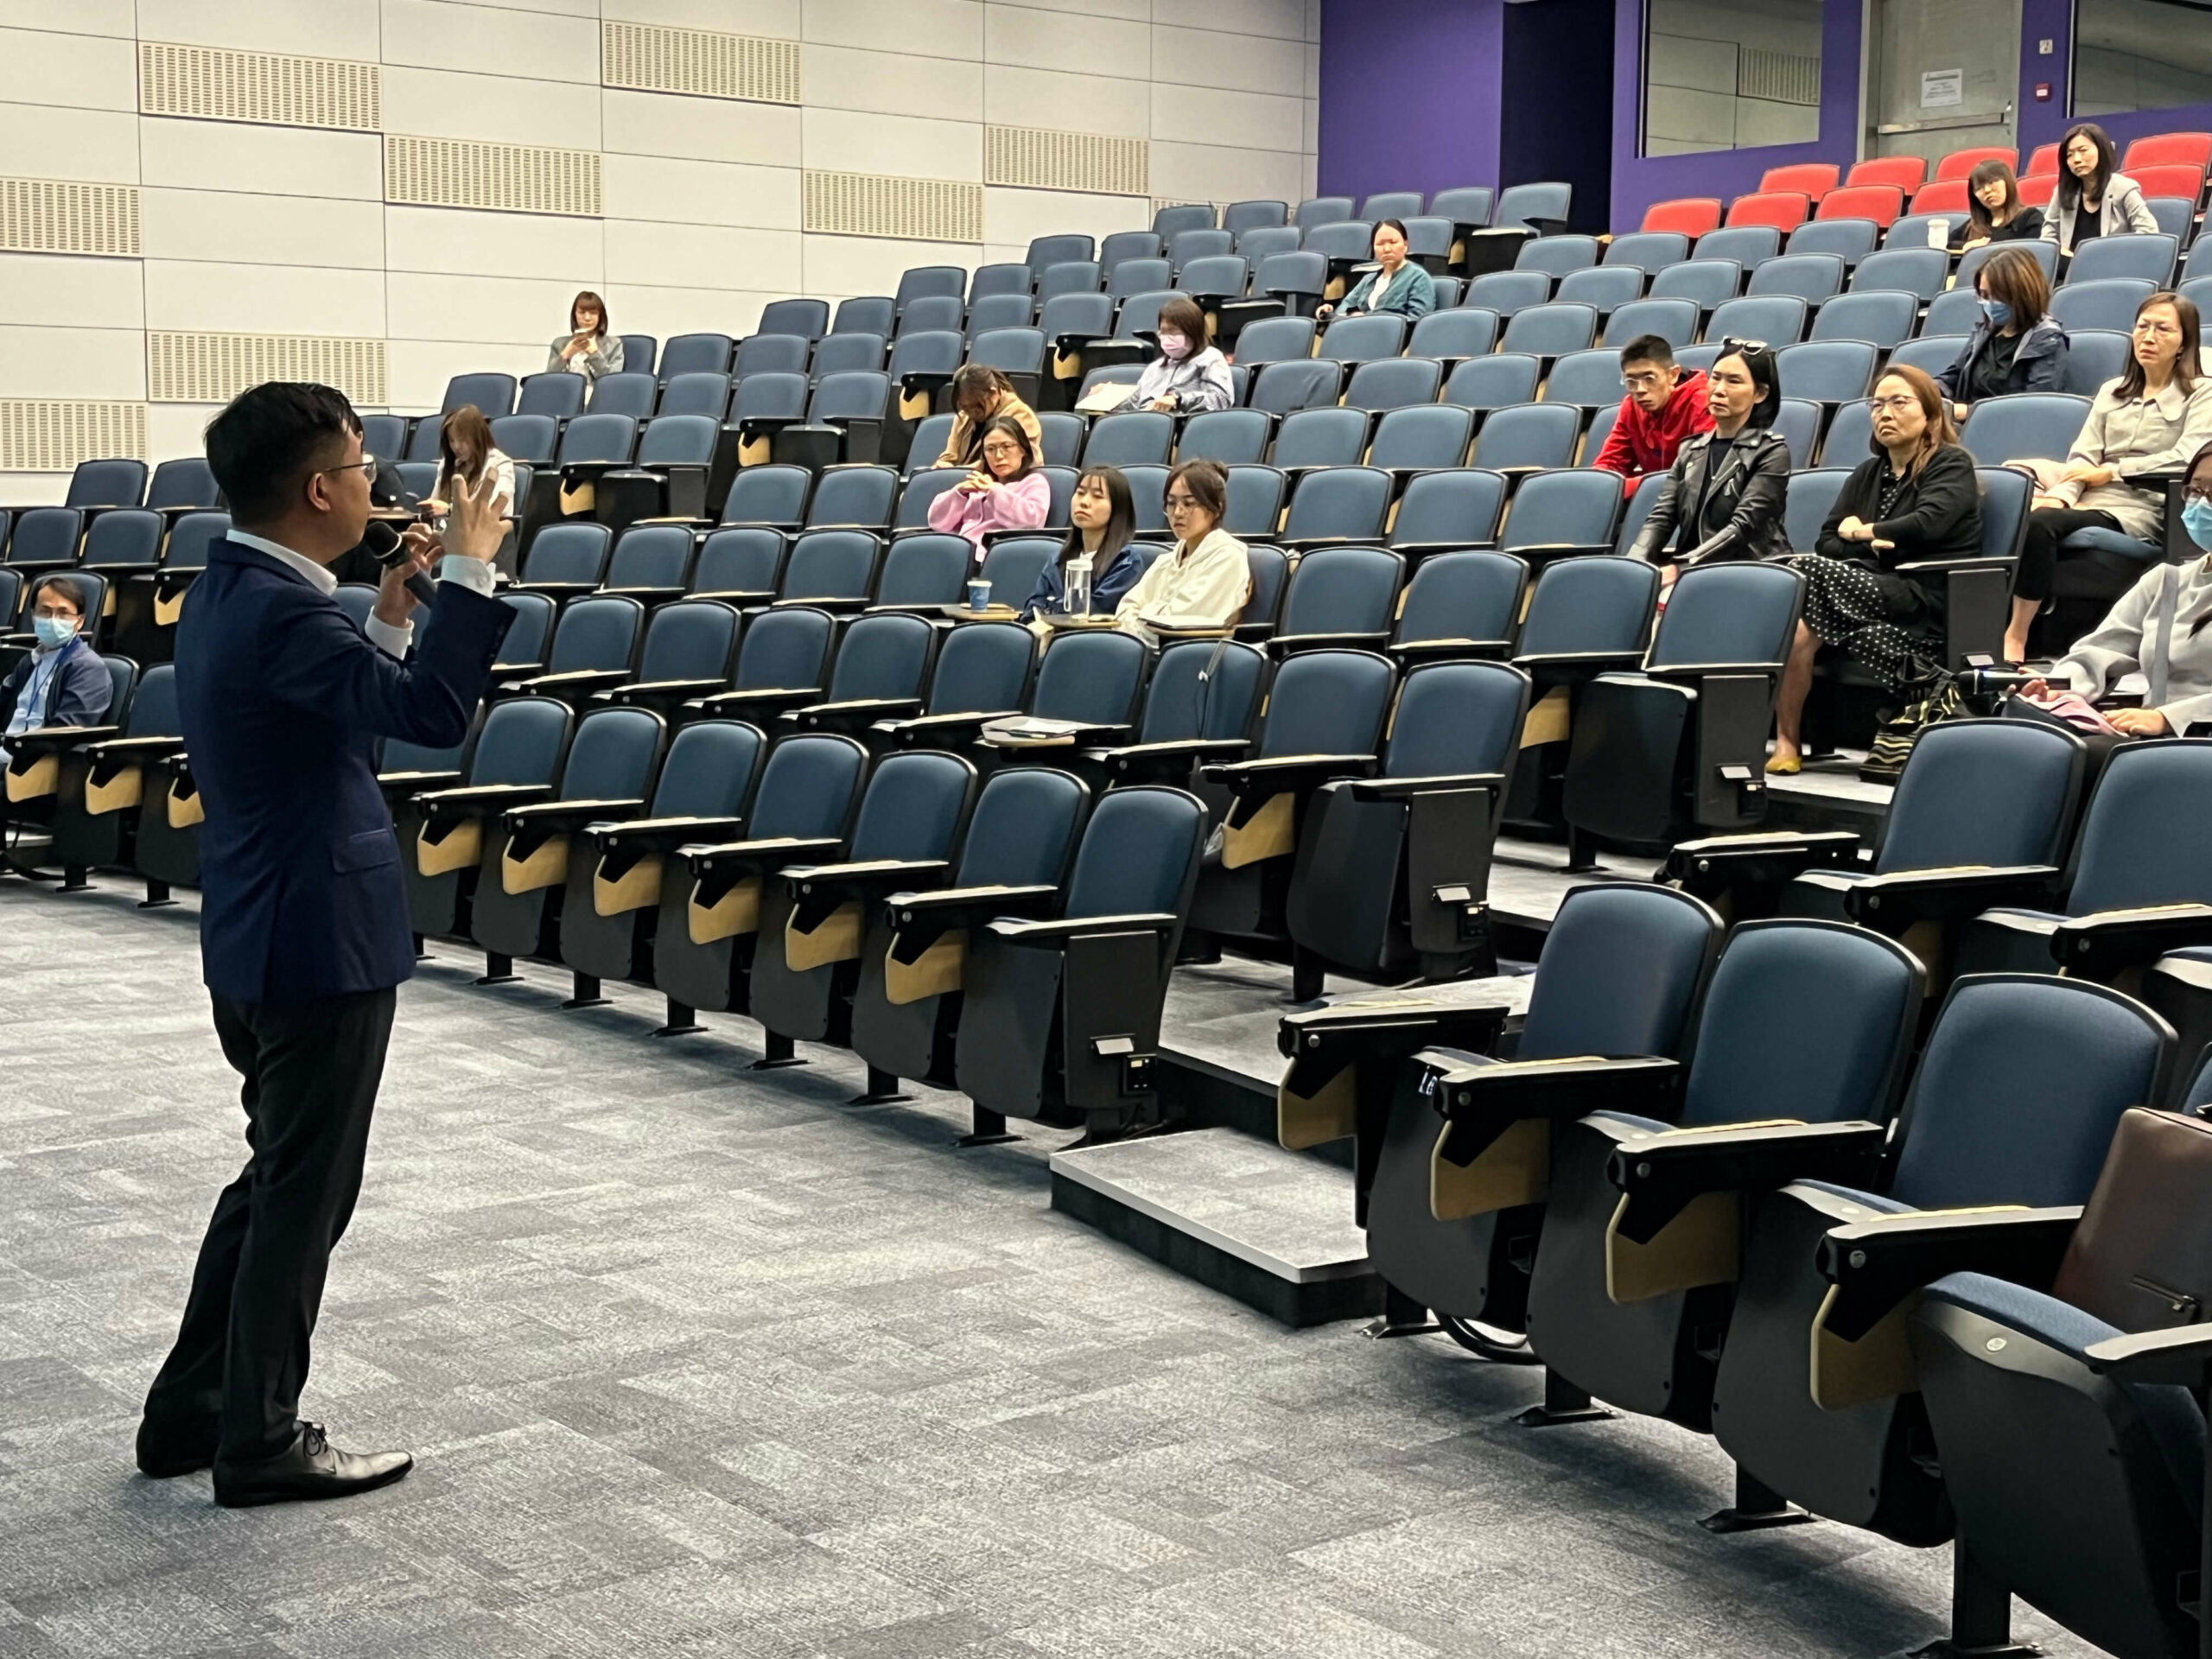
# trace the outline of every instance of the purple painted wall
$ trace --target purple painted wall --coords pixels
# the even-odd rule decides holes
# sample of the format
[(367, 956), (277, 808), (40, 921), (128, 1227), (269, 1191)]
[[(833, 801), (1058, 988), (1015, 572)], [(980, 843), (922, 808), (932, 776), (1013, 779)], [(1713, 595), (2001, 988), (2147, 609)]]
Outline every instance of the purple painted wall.
[(1388, 189), (1436, 189), (1498, 182), (1503, 0), (1323, 0), (1320, 35), (1318, 173), (1319, 193), (1359, 197)]
[[(1847, 169), (1857, 156), (1862, 10), (1857, 0), (1827, 0), (1823, 14), (1821, 137), (1811, 143), (1649, 157), (1639, 156), (1643, 0), (1616, 0), (1612, 110), (1611, 227), (1618, 232), (1637, 229), (1645, 208), (1653, 201), (1693, 196), (1729, 198), (1754, 190), (1768, 168), (1803, 162), (1832, 162)], [(2070, 0), (2040, 0), (2040, 3), (2069, 3)]]

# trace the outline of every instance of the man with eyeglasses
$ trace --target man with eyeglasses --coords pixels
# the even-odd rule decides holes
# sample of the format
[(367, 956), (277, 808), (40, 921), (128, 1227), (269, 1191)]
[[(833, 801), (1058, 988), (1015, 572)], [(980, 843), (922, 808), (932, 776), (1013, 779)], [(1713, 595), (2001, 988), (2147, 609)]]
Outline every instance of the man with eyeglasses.
[(1625, 493), (1632, 493), (1643, 475), (1669, 471), (1685, 441), (1713, 427), (1713, 418), (1707, 406), (1707, 378), (1702, 371), (1683, 372), (1675, 359), (1670, 344), (1660, 335), (1647, 334), (1631, 340), (1621, 351), (1622, 377), (1627, 391), (1609, 434), (1592, 466), (1624, 475)]
[(250, 1157), (215, 1204), (175, 1346), (149, 1392), (137, 1440), (138, 1467), (162, 1479), (212, 1466), (214, 1499), (227, 1507), (344, 1496), (398, 1480), (412, 1465), (407, 1452), (341, 1452), (296, 1414), (329, 1257), (354, 1205), (400, 982), (411, 975), (414, 956), (397, 839), (372, 764), (378, 737), (448, 747), (464, 741), (512, 614), (492, 595), (491, 561), (503, 534), (493, 477), (454, 500), (435, 601), (423, 607), (409, 588), (441, 550), (429, 529), (410, 529), (363, 628), (336, 603), (332, 564), (364, 541), (372, 472), (359, 422), (344, 395), (322, 385), (272, 383), (241, 393), (207, 429), (206, 455), (234, 519), (188, 594), (176, 635), (175, 669), (181, 724), (206, 815), (201, 831), (203, 972), (224, 1056), (242, 1077)]

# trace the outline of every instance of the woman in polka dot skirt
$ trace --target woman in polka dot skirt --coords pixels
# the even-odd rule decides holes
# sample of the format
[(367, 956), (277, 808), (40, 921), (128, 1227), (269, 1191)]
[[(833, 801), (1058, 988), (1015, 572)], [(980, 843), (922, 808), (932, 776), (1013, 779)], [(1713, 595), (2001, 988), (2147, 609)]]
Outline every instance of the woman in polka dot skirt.
[(1778, 693), (1776, 749), (1765, 769), (1771, 773), (1796, 773), (1802, 768), (1801, 721), (1816, 652), (1824, 645), (1835, 645), (1894, 691), (1914, 677), (1915, 665), (1933, 655), (1942, 628), (1943, 587), (1897, 573), (1897, 566), (1917, 561), (1974, 556), (1980, 551), (1981, 518), (1973, 458), (1956, 442), (1942, 391), (1929, 375), (1914, 366), (1887, 369), (1874, 387), (1872, 454), (1846, 480), (1820, 533), (1816, 552), (1789, 558), (1807, 581), (1803, 613)]

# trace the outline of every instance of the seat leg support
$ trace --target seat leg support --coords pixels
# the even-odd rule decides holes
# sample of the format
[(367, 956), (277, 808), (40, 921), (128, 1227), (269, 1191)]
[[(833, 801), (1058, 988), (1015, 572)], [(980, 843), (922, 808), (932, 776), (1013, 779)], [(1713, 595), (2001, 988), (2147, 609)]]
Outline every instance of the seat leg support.
[(146, 897), (137, 907), (142, 910), (168, 907), (176, 902), (172, 897), (169, 884), (149, 877), (146, 880)]
[(1962, 1536), (1954, 1542), (1954, 1580), (1951, 1632), (1949, 1636), (1912, 1650), (1907, 1659), (2022, 1659), (2045, 1652), (2039, 1645), (2012, 1642), (2010, 1630), (2011, 1596), (2008, 1588), (1974, 1559)]
[(972, 1107), (971, 1128), (969, 1133), (958, 1138), (955, 1142), (956, 1147), (967, 1148), (1013, 1142), (1024, 1138), (1007, 1130), (1004, 1115), (978, 1106)]
[(427, 951), (425, 936), (419, 932), (411, 934), (414, 959), (418, 962), (432, 960), (431, 954)]
[(1548, 1368), (1546, 1372), (1544, 1398), (1541, 1405), (1531, 1407), (1515, 1416), (1514, 1421), (1523, 1427), (1541, 1427), (1610, 1419), (1618, 1414), (1611, 1409), (1596, 1404), (1589, 1394)]
[(572, 995), (560, 1005), (563, 1012), (609, 1006), (609, 1000), (601, 995), (601, 981), (598, 977), (578, 972), (572, 972)]
[(912, 1096), (901, 1091), (899, 1076), (871, 1065), (867, 1069), (867, 1082), (864, 1092), (853, 1097), (848, 1103), (855, 1105), (873, 1105), (891, 1103), (910, 1100)]
[(1752, 1477), (1739, 1464), (1736, 1471), (1734, 1503), (1702, 1519), (1700, 1524), (1709, 1531), (1724, 1534), (1757, 1530), (1809, 1522), (1817, 1518)]
[(809, 1064), (797, 1056), (795, 1039), (775, 1032), (765, 1032), (763, 1056), (753, 1064), (750, 1069), (762, 1071), (798, 1066)]
[(486, 957), (486, 972), (473, 982), (480, 987), (498, 986), (519, 982), (521, 976), (514, 973), (512, 957), (487, 950)]
[(1318, 1001), (1323, 995), (1325, 981), (1324, 961), (1300, 947), (1294, 944), (1292, 960), (1292, 984), (1289, 1001), (1300, 1004)]
[(65, 866), (64, 880), (57, 891), (67, 893), (91, 890), (92, 885), (88, 879), (88, 866), (68, 865)]
[(702, 1033), (707, 1028), (697, 1022), (696, 1009), (669, 997), (666, 1001), (664, 1024), (651, 1033), (654, 1038)]
[(1429, 1309), (1385, 1282), (1385, 1306), (1382, 1314), (1362, 1329), (1361, 1336), (1372, 1339), (1385, 1339), (1439, 1332), (1443, 1327), (1431, 1317)]

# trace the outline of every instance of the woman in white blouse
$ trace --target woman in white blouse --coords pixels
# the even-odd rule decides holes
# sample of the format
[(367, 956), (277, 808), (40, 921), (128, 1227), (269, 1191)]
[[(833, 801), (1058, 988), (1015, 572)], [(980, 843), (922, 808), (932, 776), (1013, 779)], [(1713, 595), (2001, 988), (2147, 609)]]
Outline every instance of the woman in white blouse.
[(1164, 498), (1165, 517), (1178, 539), (1173, 550), (1155, 560), (1121, 601), (1116, 611), (1117, 626), (1154, 645), (1160, 644), (1160, 631), (1218, 630), (1236, 624), (1249, 596), (1250, 577), (1246, 545), (1218, 527), (1226, 510), (1227, 474), (1217, 462), (1204, 460), (1184, 462), (1170, 473)]

